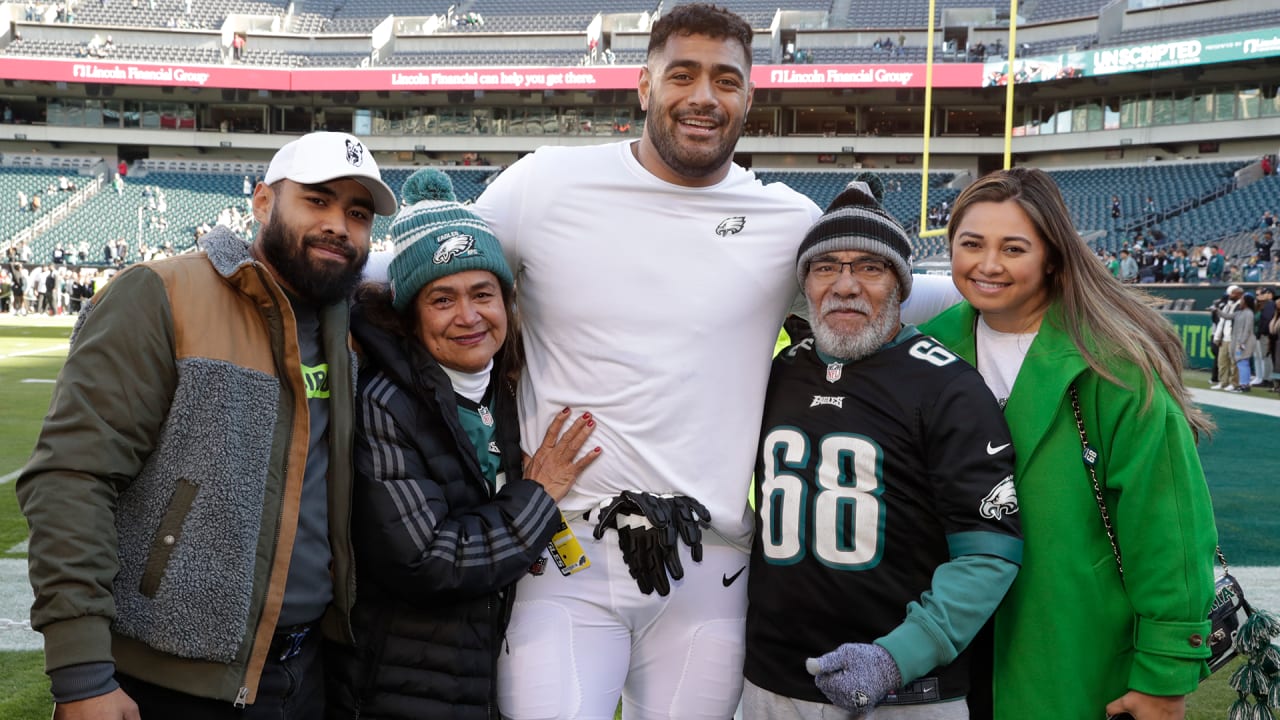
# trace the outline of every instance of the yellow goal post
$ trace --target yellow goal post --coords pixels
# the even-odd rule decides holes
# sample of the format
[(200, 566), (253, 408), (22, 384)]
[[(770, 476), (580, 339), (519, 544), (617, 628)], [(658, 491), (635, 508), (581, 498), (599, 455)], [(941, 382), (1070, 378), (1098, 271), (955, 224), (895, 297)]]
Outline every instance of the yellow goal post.
[[(927, 219), (929, 187), (930, 145), (932, 126), (932, 100), (936, 21), (936, 0), (929, 0), (926, 47), (927, 51), (925, 77), (922, 173), (921, 178), (921, 198), (918, 236), (922, 238), (945, 235), (945, 228), (928, 229)], [(1016, 41), (1018, 0), (1010, 0), (1005, 87), (1006, 91), (1003, 145), (1003, 169), (1011, 167), (1011, 142), (1014, 113), (1014, 65), (1017, 48)]]

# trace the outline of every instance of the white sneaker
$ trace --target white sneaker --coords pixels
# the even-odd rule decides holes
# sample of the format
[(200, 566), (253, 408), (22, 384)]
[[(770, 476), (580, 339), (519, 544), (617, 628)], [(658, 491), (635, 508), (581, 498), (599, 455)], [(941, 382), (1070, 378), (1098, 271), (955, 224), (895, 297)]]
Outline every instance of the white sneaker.
[(1233, 392), (1237, 390), (1236, 386), (1228, 384), (1228, 385), (1224, 386), (1222, 389), (1229, 392)]
[(1253, 386), (1261, 385), (1263, 381), (1260, 377), (1254, 377), (1249, 384)]
[(1223, 388), (1223, 387), (1222, 383), (1217, 383), (1210, 386), (1209, 389), (1218, 390)]

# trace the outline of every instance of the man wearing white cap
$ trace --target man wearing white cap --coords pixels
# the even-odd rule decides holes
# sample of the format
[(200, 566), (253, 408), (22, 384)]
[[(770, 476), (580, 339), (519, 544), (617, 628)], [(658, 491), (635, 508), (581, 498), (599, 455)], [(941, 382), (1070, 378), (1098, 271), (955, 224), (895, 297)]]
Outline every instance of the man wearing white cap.
[(349, 536), (353, 394), (346, 303), (368, 256), (373, 215), (395, 213), (396, 200), (362, 141), (343, 133), (312, 133), (281, 147), (251, 199), (260, 230), (251, 245), (222, 226), (202, 237), (199, 252), (132, 267), (118, 275), (82, 312), (36, 448), (18, 483), (18, 499), (31, 527), (30, 578), (35, 594), (31, 624), (45, 636), (45, 653), (58, 719), (209, 718), (318, 718), (324, 714), (319, 634), (350, 643), (348, 613), (355, 593)]

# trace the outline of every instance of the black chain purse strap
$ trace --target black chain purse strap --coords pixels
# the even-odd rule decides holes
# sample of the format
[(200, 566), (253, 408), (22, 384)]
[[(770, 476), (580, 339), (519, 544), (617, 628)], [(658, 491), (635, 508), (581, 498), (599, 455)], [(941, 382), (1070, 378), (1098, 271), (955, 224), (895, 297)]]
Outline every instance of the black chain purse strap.
[[(1089, 444), (1082, 416), (1077, 388), (1073, 383), (1069, 388), (1073, 412), (1082, 447), (1082, 459), (1090, 478), (1099, 510), (1116, 562), (1118, 570), (1123, 580), (1123, 568), (1120, 551), (1109, 512), (1105, 504), (1102, 490), (1096, 474), (1096, 465), (1100, 454)], [(1229, 574), (1228, 563), (1219, 546), (1215, 550), (1217, 560), (1222, 566), (1225, 574)]]

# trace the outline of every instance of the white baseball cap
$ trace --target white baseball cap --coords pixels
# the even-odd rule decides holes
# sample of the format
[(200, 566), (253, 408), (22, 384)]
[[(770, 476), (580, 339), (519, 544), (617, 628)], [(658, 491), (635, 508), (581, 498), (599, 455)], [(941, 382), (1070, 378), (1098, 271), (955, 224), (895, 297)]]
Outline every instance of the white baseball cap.
[(288, 143), (281, 148), (272, 159), (263, 181), (269, 185), (284, 178), (300, 184), (318, 184), (341, 178), (349, 178), (358, 182), (371, 192), (374, 202), (374, 212), (381, 215), (394, 215), (398, 209), (397, 197), (381, 178), (379, 170), (372, 155), (358, 138), (347, 133), (335, 132), (312, 132)]

